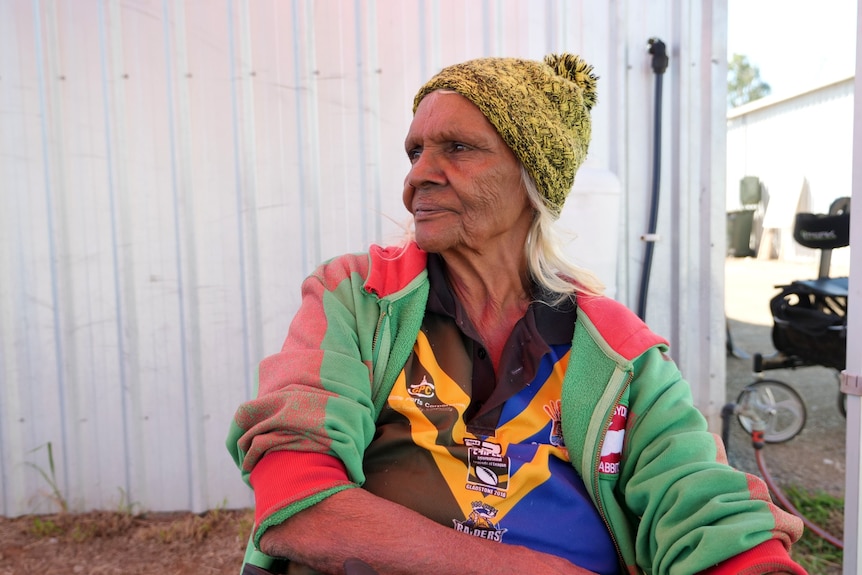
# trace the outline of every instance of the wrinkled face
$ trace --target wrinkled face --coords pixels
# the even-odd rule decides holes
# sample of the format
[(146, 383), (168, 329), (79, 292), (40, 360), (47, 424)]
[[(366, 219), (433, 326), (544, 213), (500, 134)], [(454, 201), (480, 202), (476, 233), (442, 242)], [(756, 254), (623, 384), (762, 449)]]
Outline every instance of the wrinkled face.
[(414, 216), (417, 243), (425, 251), (445, 254), (450, 251), (488, 252), (496, 244), (513, 249), (522, 249), (533, 215), (522, 182), (519, 162), (491, 124), (474, 104), (460, 94), (434, 91), (423, 99), (417, 109), (405, 141), (405, 148), (412, 166), (405, 180), (403, 203)]

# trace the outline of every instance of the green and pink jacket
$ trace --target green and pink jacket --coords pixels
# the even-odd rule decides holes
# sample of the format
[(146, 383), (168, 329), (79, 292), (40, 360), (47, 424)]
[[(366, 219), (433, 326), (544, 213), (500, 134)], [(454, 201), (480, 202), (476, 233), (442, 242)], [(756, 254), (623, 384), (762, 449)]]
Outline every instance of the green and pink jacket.
[[(775, 572), (806, 573), (788, 557), (790, 545), (802, 535), (802, 520), (773, 505), (764, 481), (728, 466), (721, 440), (707, 430), (706, 420), (693, 405), (689, 386), (666, 353), (668, 344), (619, 302), (600, 296), (579, 296), (571, 355), (562, 390), (562, 429), (570, 458), (610, 530), (626, 573), (751, 575)], [(374, 436), (376, 419), (411, 352), (422, 322), (429, 290), (425, 254), (414, 244), (396, 248), (372, 247), (369, 253), (341, 256), (322, 265), (302, 283), (302, 303), (280, 352), (261, 361), (258, 373), (258, 397), (239, 406), (226, 443), (245, 480), (255, 491), (257, 517), (245, 561), (267, 568), (270, 559), (255, 548), (265, 530), (340, 490), (363, 486), (363, 454)], [(610, 427), (618, 433), (620, 413), (624, 413), (622, 453), (601, 452)]]

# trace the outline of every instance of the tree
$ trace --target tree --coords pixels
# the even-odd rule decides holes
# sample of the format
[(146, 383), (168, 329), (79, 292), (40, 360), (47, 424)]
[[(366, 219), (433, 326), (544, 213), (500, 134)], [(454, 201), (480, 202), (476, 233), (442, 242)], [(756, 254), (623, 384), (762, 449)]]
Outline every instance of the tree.
[(748, 103), (771, 94), (771, 87), (760, 78), (759, 68), (751, 64), (746, 56), (735, 53), (728, 63), (728, 86), (727, 90), (728, 106), (732, 108)]

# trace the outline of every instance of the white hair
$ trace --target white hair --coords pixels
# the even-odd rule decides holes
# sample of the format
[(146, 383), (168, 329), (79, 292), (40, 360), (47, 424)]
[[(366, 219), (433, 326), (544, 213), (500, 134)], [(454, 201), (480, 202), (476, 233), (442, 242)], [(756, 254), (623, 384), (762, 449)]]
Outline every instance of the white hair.
[(527, 196), (535, 212), (534, 218), (530, 228), (525, 246), (525, 253), (529, 274), (536, 283), (552, 294), (558, 295), (552, 301), (557, 304), (576, 294), (599, 295), (604, 291), (604, 285), (595, 274), (571, 261), (566, 255), (563, 249), (564, 243), (560, 231), (555, 225), (556, 217), (548, 208), (533, 179), (522, 164), (521, 171), (522, 181), (526, 190)]

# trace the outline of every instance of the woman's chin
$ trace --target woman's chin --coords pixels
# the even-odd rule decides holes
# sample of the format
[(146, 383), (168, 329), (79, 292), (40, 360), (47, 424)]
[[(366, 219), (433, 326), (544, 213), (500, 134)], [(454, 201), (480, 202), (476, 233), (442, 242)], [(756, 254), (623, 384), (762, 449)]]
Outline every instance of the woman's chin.
[(423, 229), (423, 226), (417, 226), (415, 232), (415, 240), (418, 246), (423, 250), (430, 253), (439, 253), (453, 247), (455, 243), (451, 235), (446, 233), (438, 228), (433, 230), (427, 229)]

